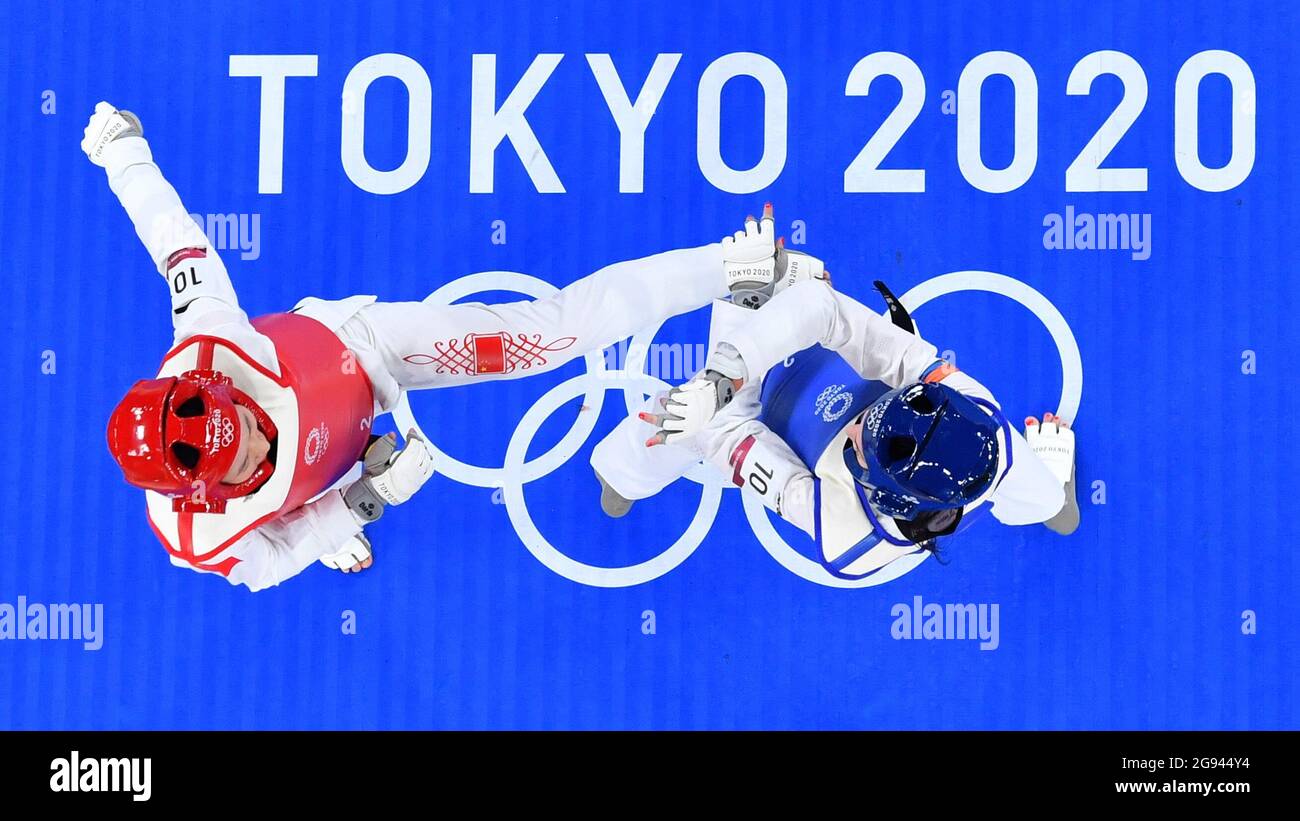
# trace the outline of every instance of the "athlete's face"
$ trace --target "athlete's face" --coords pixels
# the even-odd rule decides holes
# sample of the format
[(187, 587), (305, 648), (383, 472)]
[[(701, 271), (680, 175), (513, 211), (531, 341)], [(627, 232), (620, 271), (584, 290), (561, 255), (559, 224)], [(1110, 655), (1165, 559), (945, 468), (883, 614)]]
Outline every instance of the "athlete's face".
[(271, 445), (257, 425), (253, 414), (244, 407), (236, 406), (236, 412), (241, 427), (240, 448), (231, 469), (222, 481), (228, 484), (238, 484), (248, 479), (265, 459)]
[(862, 447), (863, 423), (860, 416), (858, 420), (844, 430), (851, 440), (853, 449), (858, 462), (865, 470), (868, 466)]

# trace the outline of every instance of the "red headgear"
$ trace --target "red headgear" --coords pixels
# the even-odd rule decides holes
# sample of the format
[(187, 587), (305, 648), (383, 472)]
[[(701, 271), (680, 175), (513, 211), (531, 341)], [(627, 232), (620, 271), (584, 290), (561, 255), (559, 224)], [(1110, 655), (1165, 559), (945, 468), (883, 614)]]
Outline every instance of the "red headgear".
[(107, 435), (109, 449), (130, 484), (174, 497), (173, 511), (223, 513), (227, 499), (248, 495), (267, 481), (275, 467), (269, 460), (264, 460), (247, 480), (236, 485), (221, 483), (240, 452), (241, 428), (235, 408), (239, 405), (251, 412), (267, 440), (274, 439), (278, 431), (268, 415), (249, 396), (233, 387), (229, 378), (214, 370), (189, 370), (177, 377), (142, 380), (135, 383), (110, 416)]

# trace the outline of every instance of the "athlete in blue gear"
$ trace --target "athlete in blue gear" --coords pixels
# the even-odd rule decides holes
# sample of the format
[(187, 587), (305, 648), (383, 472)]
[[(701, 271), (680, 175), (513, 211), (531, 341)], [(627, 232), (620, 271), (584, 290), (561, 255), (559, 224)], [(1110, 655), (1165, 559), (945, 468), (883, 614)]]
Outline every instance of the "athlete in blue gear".
[[(625, 420), (593, 451), (592, 462), (602, 486), (602, 506), (611, 516), (623, 516), (635, 500), (652, 496), (703, 458), (815, 540), (813, 555), (833, 576), (855, 580), (880, 573), (882, 582), (910, 571), (935, 551), (938, 538), (958, 532), (987, 510), (1006, 525), (1044, 523), (1059, 534), (1074, 532), (1079, 518), (1073, 483), (1074, 434), (1066, 422), (1051, 415), (1028, 419), (1024, 436), (1010, 426), (988, 389), (938, 356), (935, 346), (921, 339), (905, 310), (881, 283), (876, 283), (890, 307), (888, 318), (833, 290), (818, 259), (789, 252), (771, 238), (771, 208), (734, 251), (746, 276), (727, 276), (735, 298), (714, 302), (710, 354), (704, 370), (690, 381), (651, 401), (646, 410)], [(792, 259), (804, 269), (802, 279), (781, 286)], [(767, 274), (758, 260), (767, 246), (773, 250)]]

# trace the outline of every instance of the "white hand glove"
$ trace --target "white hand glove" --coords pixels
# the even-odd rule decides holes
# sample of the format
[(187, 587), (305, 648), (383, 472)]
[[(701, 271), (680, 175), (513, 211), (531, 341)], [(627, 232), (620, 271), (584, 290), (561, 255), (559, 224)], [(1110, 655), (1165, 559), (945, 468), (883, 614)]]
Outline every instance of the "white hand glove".
[(704, 428), (722, 408), (729, 403), (739, 387), (732, 379), (716, 371), (706, 370), (688, 382), (671, 390), (661, 402), (665, 412), (661, 414), (640, 413), (638, 418), (660, 428), (646, 442), (647, 447), (662, 444), (681, 444)]
[(348, 539), (342, 549), (322, 557), (318, 560), (326, 566), (332, 569), (348, 572), (358, 565), (372, 558), (373, 554), (371, 544), (362, 532)]
[[(406, 435), (407, 443), (403, 449), (394, 453), (384, 464), (375, 466), (378, 471), (362, 481), (368, 481), (375, 492), (388, 504), (401, 504), (408, 500), (434, 473), (433, 458), (425, 442), (413, 428)], [(387, 438), (395, 444), (395, 436), (389, 433)], [(367, 469), (372, 469), (368, 463)]]
[(736, 432), (758, 418), (762, 412), (761, 397), (761, 381), (746, 382), (735, 393), (731, 401), (721, 408), (703, 428), (697, 432), (690, 445), (704, 460), (720, 466), (729, 465), (730, 450), (734, 448), (738, 440)]
[(400, 504), (408, 500), (434, 473), (433, 457), (424, 441), (413, 428), (406, 434), (407, 444), (400, 452), (396, 448), (396, 436), (390, 433), (372, 442), (364, 454), (364, 476), (342, 491), (345, 502), (360, 523), (370, 523), (380, 518), (386, 506)]
[(1067, 421), (1048, 412), (1044, 414), (1041, 425), (1035, 417), (1026, 418), (1025, 439), (1035, 454), (1048, 468), (1063, 488), (1073, 476), (1075, 460), (1075, 436)]
[(773, 295), (779, 293), (789, 286), (805, 280), (816, 279), (830, 281), (830, 273), (826, 271), (822, 260), (802, 252), (784, 249), (784, 239), (779, 239), (777, 244), (776, 261), (776, 270), (777, 278), (773, 288)]
[(776, 238), (772, 203), (765, 203), (761, 222), (747, 216), (744, 229), (722, 240), (725, 281), (735, 304), (745, 308), (756, 309), (767, 302), (771, 297), (797, 282), (812, 279), (830, 279), (822, 261), (802, 252), (785, 250), (783, 238)]
[(761, 223), (752, 216), (746, 218), (744, 229), (722, 240), (722, 246), (725, 282), (736, 303), (748, 308), (756, 308), (770, 298), (776, 277), (776, 241), (774, 219), (771, 204), (767, 203), (764, 207)]
[(101, 167), (106, 167), (105, 150), (109, 143), (121, 137), (131, 135), (142, 136), (142, 127), (138, 118), (129, 111), (119, 111), (109, 103), (101, 101), (97, 105), (85, 129), (81, 147), (83, 151), (94, 164)]

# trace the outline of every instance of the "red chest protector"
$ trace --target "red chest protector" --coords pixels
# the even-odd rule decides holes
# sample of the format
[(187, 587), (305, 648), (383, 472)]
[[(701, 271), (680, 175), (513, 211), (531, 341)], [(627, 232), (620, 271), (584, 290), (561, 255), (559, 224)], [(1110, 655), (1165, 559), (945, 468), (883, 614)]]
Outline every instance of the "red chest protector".
[(234, 557), (220, 558), (220, 553), (252, 529), (293, 510), (330, 488), (358, 461), (369, 439), (374, 407), (373, 393), (369, 380), (341, 340), (320, 322), (297, 314), (283, 313), (254, 318), (251, 325), (274, 344), (278, 373), (260, 363), (232, 341), (205, 335), (188, 338), (166, 354), (158, 376), (175, 376), (194, 369), (219, 371), (263, 410), (276, 430), (274, 471), (254, 493), (228, 500), (223, 514), (173, 510), (173, 499), (160, 493), (146, 491), (150, 524), (170, 554), (197, 568), (226, 575), (239, 560)]

